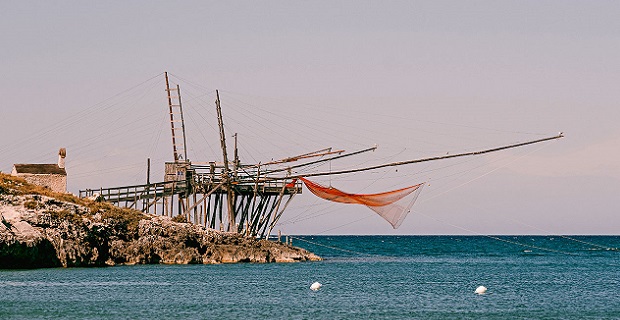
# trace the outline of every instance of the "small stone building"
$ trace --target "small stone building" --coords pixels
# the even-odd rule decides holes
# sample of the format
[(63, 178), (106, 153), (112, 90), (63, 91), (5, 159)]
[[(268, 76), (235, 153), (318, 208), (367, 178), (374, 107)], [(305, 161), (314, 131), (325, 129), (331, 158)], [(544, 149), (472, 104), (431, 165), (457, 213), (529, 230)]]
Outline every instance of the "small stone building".
[(53, 191), (57, 192), (66, 193), (67, 191), (67, 175), (65, 167), (66, 148), (60, 148), (58, 155), (59, 155), (57, 164), (14, 164), (13, 166), (12, 175), (24, 178), (27, 182), (48, 188)]

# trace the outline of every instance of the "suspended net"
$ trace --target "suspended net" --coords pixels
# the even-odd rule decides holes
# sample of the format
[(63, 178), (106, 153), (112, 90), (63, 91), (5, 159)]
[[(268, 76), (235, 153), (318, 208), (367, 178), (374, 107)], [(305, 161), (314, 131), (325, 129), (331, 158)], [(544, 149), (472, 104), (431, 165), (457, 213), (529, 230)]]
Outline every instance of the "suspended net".
[(390, 223), (395, 230), (401, 225), (417, 198), (422, 189), (424, 183), (396, 190), (381, 193), (371, 194), (355, 194), (347, 193), (332, 187), (326, 187), (308, 180), (302, 177), (300, 177), (308, 189), (315, 195), (326, 200), (340, 203), (365, 205)]

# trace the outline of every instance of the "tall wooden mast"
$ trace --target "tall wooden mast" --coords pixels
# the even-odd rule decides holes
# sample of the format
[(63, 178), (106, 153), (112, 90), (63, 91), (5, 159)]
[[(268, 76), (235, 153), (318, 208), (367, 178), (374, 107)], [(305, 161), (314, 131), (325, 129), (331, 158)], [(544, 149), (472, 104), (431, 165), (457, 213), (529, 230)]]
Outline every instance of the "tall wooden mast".
[[(176, 88), (170, 88), (168, 74), (169, 73), (165, 72), (166, 89), (169, 107), (169, 111), (171, 128), (173, 152), (175, 162), (183, 161), (187, 161), (186, 139), (184, 121), (181, 100), (180, 88), (177, 84)], [(176, 91), (176, 95), (172, 93)], [(181, 138), (177, 136), (181, 134)]]
[(216, 89), (216, 107), (220, 137), (221, 147), (223, 155), (224, 167), (224, 178), (226, 182), (227, 193), (228, 213), (229, 224), (228, 225), (228, 231), (232, 232), (236, 230), (236, 220), (234, 204), (234, 200), (235, 196), (231, 181), (232, 176), (230, 171), (227, 152), (224, 128), (220, 102), (219, 93)]

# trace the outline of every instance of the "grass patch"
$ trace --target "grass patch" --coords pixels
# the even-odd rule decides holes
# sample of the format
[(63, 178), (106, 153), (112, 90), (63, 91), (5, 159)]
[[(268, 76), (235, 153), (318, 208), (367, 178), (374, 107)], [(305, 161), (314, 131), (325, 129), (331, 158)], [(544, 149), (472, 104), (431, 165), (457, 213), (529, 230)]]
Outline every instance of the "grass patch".
[(35, 210), (39, 208), (40, 206), (39, 202), (37, 201), (29, 200), (24, 203), (24, 207), (31, 210)]
[(93, 214), (99, 212), (101, 213), (102, 219), (107, 220), (110, 224), (114, 225), (115, 229), (120, 231), (129, 233), (130, 235), (134, 235), (137, 233), (139, 220), (150, 219), (150, 217), (137, 210), (116, 207), (108, 203), (100, 202), (90, 202), (87, 206)]
[(70, 222), (74, 224), (79, 224), (83, 222), (82, 216), (80, 215), (65, 209), (61, 210), (53, 210), (46, 212), (49, 213), (52, 218), (59, 220), (65, 220)]
[(0, 194), (27, 195), (40, 195), (54, 198), (60, 201), (73, 203), (84, 206), (86, 205), (86, 200), (78, 198), (78, 197), (72, 194), (54, 192), (46, 188), (28, 183), (24, 178), (16, 177), (6, 174), (0, 173)]
[[(46, 188), (27, 183), (25, 179), (0, 173), (0, 194), (27, 195), (39, 195), (53, 198), (47, 201), (46, 205), (59, 205), (63, 202), (71, 203), (87, 207), (92, 214), (101, 213), (103, 219), (109, 221), (118, 231), (132, 233), (137, 232), (139, 221), (145, 219), (150, 219), (150, 217), (137, 210), (116, 207), (109, 203), (92, 201), (93, 200), (79, 198), (72, 194), (54, 192)], [(82, 221), (82, 216), (69, 210), (64, 209), (56, 211), (47, 211), (54, 218), (59, 219), (63, 219), (78, 223)], [(34, 209), (39, 208), (40, 204), (36, 201), (28, 201), (23, 205), (29, 209)]]

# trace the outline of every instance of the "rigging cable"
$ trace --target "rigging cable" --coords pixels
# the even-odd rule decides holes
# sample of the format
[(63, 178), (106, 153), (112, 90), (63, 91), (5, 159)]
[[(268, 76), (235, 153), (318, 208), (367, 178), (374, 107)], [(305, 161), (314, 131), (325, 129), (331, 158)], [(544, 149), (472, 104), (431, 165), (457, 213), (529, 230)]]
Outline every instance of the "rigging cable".
[(355, 251), (347, 249), (338, 248), (338, 247), (321, 244), (301, 238), (289, 235), (290, 238), (304, 242), (309, 243), (313, 245), (319, 246), (339, 251), (365, 256), (388, 257), (387, 256), (376, 254), (371, 254), (371, 253)]
[(601, 245), (590, 242), (577, 239), (567, 236), (553, 233), (543, 229), (523, 222), (515, 219), (509, 218), (507, 218), (517, 223), (545, 232), (549, 236), (555, 236), (563, 238), (569, 240), (584, 244), (589, 245), (610, 251), (615, 251), (620, 252), (620, 249), (612, 247), (606, 246)]
[(564, 254), (569, 255), (577, 255), (574, 253), (559, 250), (553, 249), (532, 245), (525, 244), (518, 242), (500, 238), (495, 236), (493, 236), (486, 234), (480, 233), (470, 229), (452, 224), (448, 222), (430, 216), (418, 211), (413, 211), (416, 213), (423, 216), (438, 222), (443, 223), (452, 227), (456, 228), (481, 236), (507, 243), (525, 247), (546, 251), (551, 252)]
[[(3, 152), (15, 146), (23, 145), (27, 141), (44, 137), (51, 133), (64, 128), (79, 121), (80, 119), (84, 118), (86, 114), (90, 114), (92, 110), (109, 101), (129, 92), (162, 75), (164, 73), (160, 73), (142, 82), (116, 94), (79, 112), (46, 128), (41, 129), (40, 131), (29, 136), (27, 136), (8, 145), (1, 149), (0, 151)], [(112, 107), (113, 106), (106, 107), (99, 111), (103, 111)]]

